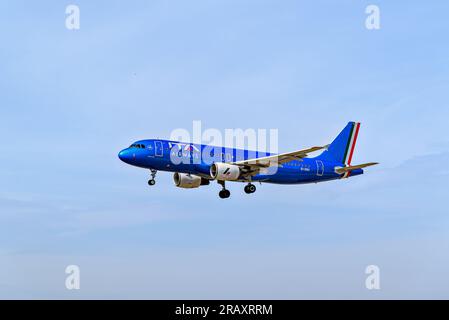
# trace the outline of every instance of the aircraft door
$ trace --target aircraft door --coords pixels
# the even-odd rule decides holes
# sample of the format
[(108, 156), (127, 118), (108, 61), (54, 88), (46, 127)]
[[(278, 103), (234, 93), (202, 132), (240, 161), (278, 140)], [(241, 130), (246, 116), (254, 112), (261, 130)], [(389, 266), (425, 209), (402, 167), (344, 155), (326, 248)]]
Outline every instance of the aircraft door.
[(162, 157), (163, 155), (163, 143), (160, 141), (154, 141), (154, 152), (156, 157)]
[(316, 160), (317, 170), (317, 176), (323, 176), (324, 172), (324, 165), (322, 161), (320, 160)]

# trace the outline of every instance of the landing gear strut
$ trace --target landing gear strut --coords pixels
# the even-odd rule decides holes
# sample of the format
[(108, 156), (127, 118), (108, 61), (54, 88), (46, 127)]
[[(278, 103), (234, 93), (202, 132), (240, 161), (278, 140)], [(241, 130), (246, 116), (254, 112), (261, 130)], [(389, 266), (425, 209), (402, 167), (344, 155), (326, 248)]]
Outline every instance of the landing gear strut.
[(225, 188), (225, 181), (218, 181), (218, 183), (222, 185), (222, 189), (219, 193), (219, 197), (223, 199), (231, 197), (230, 196), (230, 191)]
[(152, 179), (148, 180), (148, 185), (152, 186), (155, 185), (156, 182), (155, 179), (157, 171), (158, 170), (150, 169), (151, 174), (151, 178)]
[(256, 190), (256, 186), (254, 184), (250, 183), (248, 183), (244, 188), (245, 193), (250, 194), (255, 192)]

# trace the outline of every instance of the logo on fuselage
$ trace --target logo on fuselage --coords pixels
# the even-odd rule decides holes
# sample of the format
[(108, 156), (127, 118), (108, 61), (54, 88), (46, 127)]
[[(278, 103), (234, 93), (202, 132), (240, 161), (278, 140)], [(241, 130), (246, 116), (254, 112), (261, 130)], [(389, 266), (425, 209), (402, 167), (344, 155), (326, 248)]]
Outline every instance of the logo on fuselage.
[[(170, 152), (170, 157), (173, 164), (203, 164), (210, 165), (216, 162), (228, 162), (242, 160), (248, 158), (264, 157), (262, 154), (274, 154), (278, 152), (278, 129), (259, 129), (249, 128), (244, 130), (239, 128), (233, 129), (224, 129), (224, 136), (221, 131), (214, 128), (209, 128), (203, 131), (201, 121), (193, 121), (191, 131), (181, 128), (176, 129), (171, 132), (169, 146), (170, 150), (176, 150)], [(189, 143), (176, 142), (178, 141), (189, 141)]]

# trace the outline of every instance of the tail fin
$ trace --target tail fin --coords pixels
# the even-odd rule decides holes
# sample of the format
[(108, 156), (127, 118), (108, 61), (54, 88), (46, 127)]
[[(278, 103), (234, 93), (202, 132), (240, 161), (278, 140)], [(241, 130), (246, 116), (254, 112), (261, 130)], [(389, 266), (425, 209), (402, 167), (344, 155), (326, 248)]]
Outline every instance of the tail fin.
[(346, 126), (329, 146), (327, 150), (322, 153), (319, 157), (322, 160), (340, 163), (345, 165), (350, 166), (356, 143), (358, 134), (360, 127), (360, 123), (356, 122), (349, 122)]

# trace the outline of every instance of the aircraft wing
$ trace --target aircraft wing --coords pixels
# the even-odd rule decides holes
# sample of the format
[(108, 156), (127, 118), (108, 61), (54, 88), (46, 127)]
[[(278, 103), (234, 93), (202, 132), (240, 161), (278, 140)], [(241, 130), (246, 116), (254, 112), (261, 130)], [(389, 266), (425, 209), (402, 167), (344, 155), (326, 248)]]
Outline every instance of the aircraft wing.
[(364, 168), (370, 166), (376, 165), (379, 163), (375, 162), (369, 162), (371, 163), (367, 163), (358, 165), (336, 168), (335, 167), (335, 172), (339, 174), (345, 173), (353, 170), (358, 169)]
[(306, 149), (299, 150), (287, 153), (280, 154), (269, 156), (251, 159), (234, 162), (232, 164), (245, 167), (252, 169), (268, 168), (269, 167), (282, 165), (284, 163), (300, 159), (307, 157), (308, 153), (314, 152), (320, 150), (325, 149), (329, 146), (317, 146)]

